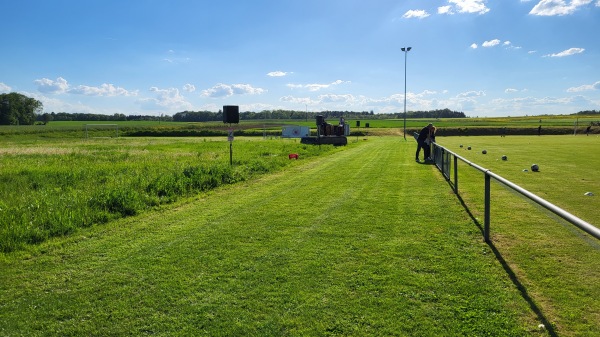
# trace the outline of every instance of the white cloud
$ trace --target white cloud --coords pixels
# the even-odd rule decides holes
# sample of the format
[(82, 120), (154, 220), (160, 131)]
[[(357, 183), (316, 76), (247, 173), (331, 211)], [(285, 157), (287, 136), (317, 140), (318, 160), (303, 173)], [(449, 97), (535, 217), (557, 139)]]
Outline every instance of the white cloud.
[(174, 111), (177, 110), (188, 110), (192, 108), (192, 105), (188, 102), (186, 100), (184, 96), (182, 96), (177, 88), (160, 89), (156, 87), (152, 87), (148, 90), (155, 95), (155, 98), (147, 98), (138, 100), (138, 103), (141, 104), (143, 109), (150, 110), (165, 109)]
[(428, 91), (427, 89), (422, 92), (423, 93), (417, 94), (417, 96), (422, 97), (424, 97), (437, 94), (437, 91), (429, 90)]
[(267, 73), (267, 76), (272, 77), (282, 77), (286, 76), (291, 73), (280, 71), (275, 71)]
[(599, 81), (592, 84), (584, 85), (577, 87), (572, 87), (567, 89), (567, 92), (578, 92), (587, 91), (600, 90), (600, 81)]
[(322, 89), (325, 89), (331, 86), (330, 84), (308, 84), (303, 87), (307, 88), (310, 91), (318, 91)]
[(325, 94), (312, 98), (308, 97), (284, 96), (280, 98), (280, 102), (290, 103), (294, 105), (304, 105), (311, 106), (315, 109), (327, 110), (330, 109), (342, 109), (346, 110), (353, 109), (369, 109), (364, 106), (371, 104), (379, 105), (380, 102), (389, 102), (389, 100), (382, 99), (382, 100), (371, 99), (361, 95), (357, 96), (350, 94)]
[(515, 49), (519, 50), (523, 48), (522, 47), (513, 45), (511, 41), (506, 41), (501, 44), (507, 49)]
[(188, 57), (182, 57), (176, 56), (180, 53), (178, 53), (172, 49), (167, 51), (168, 56), (162, 60), (164, 61), (173, 64), (189, 63), (192, 59)]
[(224, 84), (220, 83), (215, 86), (209, 89), (203, 90), (201, 95), (207, 97), (217, 98), (218, 97), (228, 97), (232, 95), (233, 95), (233, 90), (231, 86)]
[(447, 5), (449, 6), (444, 6), (438, 7), (438, 14), (446, 14), (450, 15), (454, 14), (453, 9), (452, 11), (452, 6)]
[(490, 109), (500, 109), (506, 111), (514, 111), (520, 114), (529, 114), (532, 109), (544, 111), (551, 114), (564, 113), (565, 108), (576, 110), (582, 110), (588, 107), (598, 105), (584, 96), (576, 95), (577, 96), (565, 97), (544, 97), (540, 98), (536, 97), (523, 97), (508, 99), (495, 99), (490, 101)]
[[(285, 107), (277, 107), (271, 104), (265, 103), (252, 103), (250, 104), (241, 104), (239, 107), (240, 111), (251, 111), (258, 112), (266, 110), (270, 110), (285, 109)], [(222, 109), (222, 106), (217, 109), (217, 110)]]
[(328, 84), (304, 84), (306, 85), (298, 84), (287, 84), (286, 86), (292, 89), (298, 89), (305, 88), (309, 90), (310, 91), (319, 91), (319, 90), (328, 88), (332, 86), (335, 86), (346, 83), (350, 83), (352, 82), (348, 81), (337, 80), (333, 82)]
[(45, 93), (59, 94), (67, 92), (69, 88), (68, 82), (62, 77), (58, 77), (55, 81), (46, 78), (38, 79), (34, 81), (38, 86), (38, 91)]
[(417, 18), (421, 19), (429, 16), (431, 15), (424, 10), (409, 10), (401, 17), (406, 18)]
[(571, 48), (558, 53), (544, 55), (544, 57), (562, 57), (571, 56), (577, 54), (583, 53), (586, 50), (583, 48)]
[(190, 93), (195, 91), (196, 89), (194, 85), (192, 84), (186, 84), (183, 86), (183, 90), (187, 92), (191, 92)]
[(87, 86), (85, 85), (80, 85), (72, 89), (68, 89), (68, 93), (79, 94), (90, 96), (105, 96), (109, 97), (116, 96), (137, 96), (138, 92), (136, 91), (129, 91), (125, 89), (120, 87), (116, 87), (112, 84), (107, 84), (105, 83), (98, 87)]
[(280, 101), (289, 103), (298, 104), (312, 105), (316, 103), (313, 101), (308, 97), (300, 97), (288, 96), (284, 96), (280, 98)]
[(137, 96), (139, 91), (129, 91), (121, 87), (117, 87), (112, 84), (105, 83), (99, 86), (93, 86), (81, 85), (71, 88), (66, 79), (59, 77), (55, 80), (44, 78), (35, 80), (34, 83), (38, 85), (38, 91), (43, 93), (56, 94), (61, 94), (65, 93), (74, 94), (78, 94), (88, 96), (104, 96), (108, 97), (119, 96)]
[(353, 95), (349, 94), (337, 95), (332, 94), (329, 94), (325, 95), (319, 95), (318, 100), (322, 103), (346, 103), (350, 104), (355, 101), (355, 99)]
[(456, 97), (462, 98), (466, 98), (481, 97), (486, 96), (485, 92), (483, 91), (469, 91), (467, 92), (461, 93)]
[(0, 83), (0, 92), (9, 92), (13, 89), (7, 85), (1, 82)]
[[(449, 3), (454, 5), (454, 9), (461, 13), (471, 13), (484, 14), (489, 12), (489, 8), (487, 8), (485, 4), (486, 0), (448, 0), (448, 4)], [(444, 8), (447, 14), (452, 14), (452, 9), (449, 9), (442, 7), (439, 8)], [(444, 7), (449, 7), (448, 5)]]
[(131, 113), (131, 109), (126, 109), (122, 110), (118, 108), (108, 107), (90, 106), (78, 101), (74, 102), (62, 100), (56, 96), (49, 97), (39, 93), (40, 92), (21, 92), (27, 96), (34, 98), (43, 103), (45, 113), (46, 112), (59, 112), (76, 113), (99, 114), (104, 114), (111, 115), (115, 113), (120, 113), (127, 114)]
[[(522, 88), (507, 88), (505, 98), (492, 98), (485, 91), (479, 90), (468, 91), (449, 96), (450, 92), (446, 90), (427, 90), (417, 93), (408, 92), (406, 96), (409, 110), (425, 110), (449, 108), (453, 110), (462, 111), (472, 116), (511, 115), (531, 115), (533, 111), (556, 114), (564, 113), (565, 109), (576, 111), (598, 107), (600, 104), (582, 96), (560, 97), (522, 97), (529, 90)], [(286, 96), (280, 98), (280, 102), (287, 108), (307, 105), (310, 111), (327, 110), (340, 110), (364, 111), (373, 110), (377, 113), (394, 113), (401, 112), (405, 96), (401, 93), (393, 94), (388, 96), (375, 98), (351, 93), (344, 94), (326, 94), (313, 97), (304, 97)], [(600, 87), (600, 82), (596, 85)]]
[[(522, 49), (522, 47), (514, 46), (511, 41), (505, 41), (503, 42), (499, 39), (492, 39), (494, 40), (485, 41), (480, 45), (485, 48), (490, 48), (495, 47), (501, 45), (505, 48), (510, 50), (515, 49)], [(470, 45), (471, 50), (472, 49), (478, 49), (478, 44), (474, 43)]]
[[(568, 3), (564, 0), (541, 0), (538, 4), (533, 7), (529, 14), (531, 15), (546, 16), (560, 16), (572, 14), (579, 8), (586, 5), (590, 4), (593, 0), (572, 0)], [(599, 6), (600, 2), (597, 2), (595, 6)]]
[(521, 89), (521, 90), (513, 88), (507, 88), (506, 90), (505, 88), (505, 93), (509, 94), (512, 93), (522, 92), (526, 92), (529, 90), (525, 89)]
[(187, 63), (189, 63), (191, 60), (191, 58), (164, 58), (166, 59), (162, 59), (166, 62), (174, 64)]
[(502, 42), (498, 39), (493, 39), (495, 40), (485, 41), (482, 43), (482, 47), (487, 47), (485, 48), (492, 47), (499, 45)]
[(233, 93), (236, 94), (241, 95), (243, 94), (258, 95), (262, 94), (266, 92), (266, 90), (261, 88), (255, 88), (248, 84), (234, 84), (232, 85)]
[(249, 94), (253, 95), (258, 94), (262, 94), (266, 92), (266, 90), (261, 88), (255, 88), (248, 84), (236, 84), (230, 85), (219, 83), (213, 87), (202, 91), (202, 96), (207, 97), (213, 98), (228, 97), (236, 94), (240, 95), (245, 94)]

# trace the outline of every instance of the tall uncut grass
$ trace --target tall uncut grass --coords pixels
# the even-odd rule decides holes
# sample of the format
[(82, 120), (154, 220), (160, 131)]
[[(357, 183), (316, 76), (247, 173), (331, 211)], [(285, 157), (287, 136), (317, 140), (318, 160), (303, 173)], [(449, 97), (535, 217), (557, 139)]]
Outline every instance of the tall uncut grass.
[(253, 141), (236, 139), (233, 143), (233, 165), (230, 165), (229, 143), (224, 140), (216, 141), (194, 138), (133, 139), (129, 138), (107, 139), (38, 140), (19, 137), (0, 142), (0, 251), (8, 252), (20, 249), (23, 245), (40, 243), (51, 237), (69, 234), (80, 228), (104, 223), (117, 218), (134, 215), (150, 208), (223, 185), (243, 181), (254, 175), (273, 171), (294, 163), (288, 159), (288, 153), (298, 153), (301, 159), (333, 150), (331, 146), (314, 147), (301, 144), (295, 140), (269, 140)]

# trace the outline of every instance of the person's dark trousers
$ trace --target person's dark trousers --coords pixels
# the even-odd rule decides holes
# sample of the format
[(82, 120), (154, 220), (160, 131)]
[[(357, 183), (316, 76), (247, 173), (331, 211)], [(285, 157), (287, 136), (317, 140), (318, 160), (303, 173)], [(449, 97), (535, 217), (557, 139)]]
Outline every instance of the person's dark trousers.
[(427, 158), (427, 146), (424, 141), (417, 141), (418, 146), (417, 144), (416, 156), (416, 160), (419, 160), (419, 155), (422, 147), (424, 150), (425, 158)]
[(430, 158), (431, 156), (431, 145), (430, 145), (423, 143), (422, 147), (423, 147), (425, 159)]

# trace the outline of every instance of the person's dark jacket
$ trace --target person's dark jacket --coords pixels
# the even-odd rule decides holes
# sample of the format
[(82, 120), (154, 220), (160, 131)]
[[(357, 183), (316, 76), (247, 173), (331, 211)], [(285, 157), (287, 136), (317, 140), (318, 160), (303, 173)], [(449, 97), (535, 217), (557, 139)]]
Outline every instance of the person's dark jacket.
[(424, 142), (427, 138), (429, 134), (429, 129), (428, 127), (424, 127), (420, 132), (418, 138), (417, 136), (417, 141), (420, 142)]

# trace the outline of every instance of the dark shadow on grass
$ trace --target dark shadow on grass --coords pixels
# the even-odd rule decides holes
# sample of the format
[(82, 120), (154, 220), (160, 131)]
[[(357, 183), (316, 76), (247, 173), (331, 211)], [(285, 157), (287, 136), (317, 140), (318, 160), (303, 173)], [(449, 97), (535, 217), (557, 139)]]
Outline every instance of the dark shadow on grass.
[[(483, 226), (470, 210), (469, 208), (460, 195), (461, 194), (455, 193), (461, 205), (465, 210), (473, 222), (479, 229), (481, 233), (482, 237), (484, 234), (484, 230)], [(449, 184), (451, 188), (454, 192), (454, 186), (450, 180), (447, 180), (448, 186)]]
[[(544, 325), (549, 336), (557, 337), (558, 335), (551, 324), (540, 309), (529, 295), (526, 288), (519, 280), (517, 276), (508, 264), (491, 240), (488, 244), (496, 258), (500, 263), (514, 285), (519, 291), (522, 297), (528, 304), (530, 308), (535, 314), (540, 322)], [(479, 229), (483, 237), (484, 234), (483, 225), (475, 217), (460, 195), (456, 193), (456, 195), (462, 206), (474, 223)], [(454, 191), (452, 183), (449, 180), (448, 183)]]
[(530, 308), (536, 315), (539, 321), (544, 325), (547, 332), (549, 336), (556, 337), (558, 336), (551, 323), (547, 319), (541, 310), (534, 301), (529, 295), (526, 288), (519, 280), (517, 276), (504, 259), (501, 254), (492, 242), (489, 242), (488, 245), (492, 250), (496, 258), (501, 264), (505, 271), (508, 275), (513, 283), (519, 291), (522, 297), (528, 304)]

